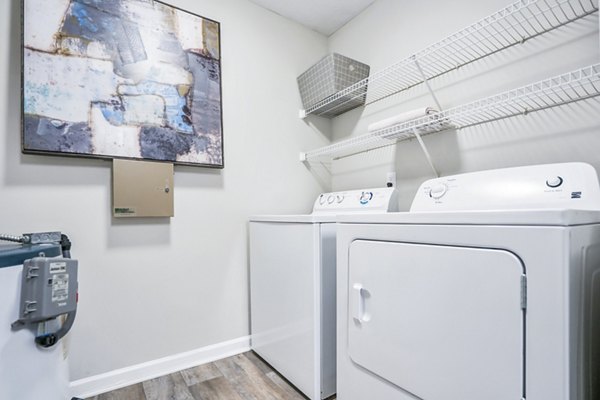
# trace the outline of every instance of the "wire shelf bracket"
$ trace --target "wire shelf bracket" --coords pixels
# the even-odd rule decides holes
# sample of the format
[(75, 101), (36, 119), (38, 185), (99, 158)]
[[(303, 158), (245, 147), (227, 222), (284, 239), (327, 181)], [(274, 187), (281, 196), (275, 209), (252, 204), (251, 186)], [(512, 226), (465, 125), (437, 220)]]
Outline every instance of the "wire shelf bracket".
[(433, 162), (429, 152), (421, 136), (418, 131), (419, 130), (413, 129), (413, 133), (417, 140), (424, 154), (429, 165), (433, 172), (436, 177), (440, 177), (440, 175)]
[[(301, 160), (308, 162), (312, 160), (332, 160), (395, 144), (399, 142), (415, 138), (421, 142), (419, 137), (448, 130), (456, 130), (519, 115), (523, 115), (542, 110), (600, 96), (600, 63), (599, 63), (515, 89), (452, 108), (440, 112), (343, 140), (321, 148), (301, 153)], [(429, 156), (429, 162), (435, 172), (435, 168)], [(429, 152), (424, 148), (426, 156)]]
[(345, 104), (367, 94), (365, 105), (369, 105), (437, 77), (455, 69), (533, 38), (575, 21), (598, 11), (598, 0), (519, 0), (502, 9), (400, 61), (374, 73), (370, 76), (322, 100), (309, 108), (300, 111), (301, 118), (311, 114), (333, 116), (341, 114)]

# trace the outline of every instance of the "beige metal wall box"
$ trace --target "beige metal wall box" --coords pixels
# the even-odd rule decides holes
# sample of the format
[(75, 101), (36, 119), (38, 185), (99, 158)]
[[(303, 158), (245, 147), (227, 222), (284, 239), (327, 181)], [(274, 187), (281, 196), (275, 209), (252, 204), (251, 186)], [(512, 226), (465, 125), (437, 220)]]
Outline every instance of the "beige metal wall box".
[(174, 168), (173, 164), (156, 162), (113, 159), (113, 217), (174, 217), (174, 192), (173, 188)]

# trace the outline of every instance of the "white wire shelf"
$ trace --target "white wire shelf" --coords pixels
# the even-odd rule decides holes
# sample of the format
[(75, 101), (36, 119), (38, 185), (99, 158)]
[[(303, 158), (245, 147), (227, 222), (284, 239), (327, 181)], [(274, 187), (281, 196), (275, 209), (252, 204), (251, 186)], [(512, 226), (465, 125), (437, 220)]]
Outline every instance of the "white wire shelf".
[(600, 96), (600, 64), (595, 64), (571, 72), (459, 106), (434, 114), (419, 118), (337, 142), (330, 145), (300, 154), (300, 160), (305, 161), (321, 161), (341, 158), (378, 148), (391, 145), (405, 140), (451, 129), (461, 129), (466, 127), (533, 112), (590, 98)]
[(345, 105), (367, 94), (365, 105), (371, 104), (465, 65), (577, 20), (598, 11), (598, 0), (520, 0), (493, 14), (399, 62), (372, 74), (367, 78), (332, 95), (299, 113), (302, 117), (311, 114), (331, 117), (340, 114), (347, 109)]

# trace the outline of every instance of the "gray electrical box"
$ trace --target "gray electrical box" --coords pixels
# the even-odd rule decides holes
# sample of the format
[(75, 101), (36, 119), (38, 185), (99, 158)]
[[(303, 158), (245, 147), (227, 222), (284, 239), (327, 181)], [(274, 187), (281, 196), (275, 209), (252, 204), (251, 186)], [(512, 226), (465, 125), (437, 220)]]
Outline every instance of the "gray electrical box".
[(18, 322), (24, 324), (46, 321), (63, 314), (74, 312), (77, 307), (77, 292), (78, 288), (77, 273), (77, 260), (62, 258), (55, 258), (37, 257), (24, 261), (22, 277), (20, 314)]

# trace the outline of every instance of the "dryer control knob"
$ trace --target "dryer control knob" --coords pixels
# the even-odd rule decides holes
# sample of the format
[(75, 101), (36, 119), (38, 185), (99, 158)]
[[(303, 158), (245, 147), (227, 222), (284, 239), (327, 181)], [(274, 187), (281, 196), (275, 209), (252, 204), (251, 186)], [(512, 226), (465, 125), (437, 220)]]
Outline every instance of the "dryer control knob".
[(554, 176), (556, 177), (552, 177), (546, 180), (546, 185), (551, 188), (556, 188), (562, 185), (563, 181), (562, 177), (558, 176)]
[(325, 197), (322, 193), (319, 197), (319, 204), (322, 205), (325, 203)]
[(327, 199), (327, 203), (330, 204), (332, 204), (335, 198), (333, 195), (329, 195)]
[(448, 189), (447, 185), (443, 183), (442, 183), (434, 185), (429, 192), (429, 196), (433, 198), (434, 199), (439, 199), (443, 197), (446, 193)]
[(345, 196), (343, 195), (337, 195), (336, 198), (336, 202), (339, 204), (340, 203), (344, 200)]

